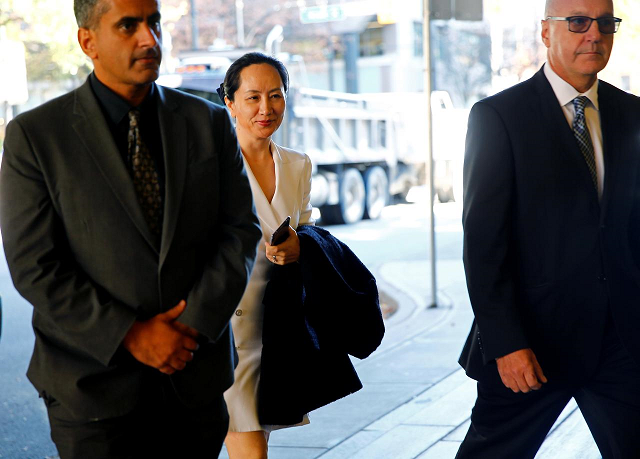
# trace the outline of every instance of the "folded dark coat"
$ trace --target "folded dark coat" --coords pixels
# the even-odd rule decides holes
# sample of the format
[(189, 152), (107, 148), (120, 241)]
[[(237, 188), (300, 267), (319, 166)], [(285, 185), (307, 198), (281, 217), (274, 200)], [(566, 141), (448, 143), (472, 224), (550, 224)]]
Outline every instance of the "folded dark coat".
[(301, 422), (305, 414), (363, 388), (348, 354), (362, 359), (368, 356), (379, 346), (384, 334), (384, 325), (380, 309), (375, 278), (350, 249), (327, 231), (321, 228), (305, 225), (298, 228), (301, 250), (300, 262), (276, 267), (265, 291), (264, 300), (263, 344), (260, 381), (258, 391), (258, 411), (260, 422), (265, 425), (289, 425)]

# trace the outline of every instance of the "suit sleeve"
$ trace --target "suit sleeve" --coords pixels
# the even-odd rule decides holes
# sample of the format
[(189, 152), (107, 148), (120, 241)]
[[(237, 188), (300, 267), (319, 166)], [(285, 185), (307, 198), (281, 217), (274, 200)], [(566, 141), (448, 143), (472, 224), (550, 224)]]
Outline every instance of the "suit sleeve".
[(311, 217), (312, 213), (312, 206), (310, 202), (310, 198), (312, 179), (312, 164), (310, 158), (305, 154), (305, 165), (303, 171), (303, 193), (300, 217), (299, 218), (299, 225), (315, 225), (315, 220)]
[(469, 294), (482, 342), (484, 364), (520, 349), (528, 348), (518, 309), (516, 293), (516, 275), (514, 237), (512, 220), (515, 196), (514, 166), (509, 133), (499, 113), (490, 105), (485, 102), (479, 102), (471, 110), (467, 135), (464, 168), (464, 192), (463, 215), (464, 239), (463, 257)]
[(222, 109), (214, 122), (219, 128), (216, 132), (222, 140), (219, 155), (220, 160), (219, 187), (220, 193), (218, 219), (219, 225), (217, 250), (206, 264), (201, 277), (196, 282), (187, 297), (187, 307), (184, 313), (180, 316), (179, 321), (199, 331), (211, 340), (216, 341), (224, 331), (244, 292), (256, 257), (257, 245), (262, 234), (255, 211), (250, 186), (237, 141), (235, 131), (226, 112)]
[(63, 225), (54, 207), (46, 180), (30, 142), (28, 133), (16, 119), (8, 125), (0, 174), (0, 219), (5, 253), (12, 279), (17, 290), (34, 308), (34, 326), (59, 346), (78, 354), (88, 356), (107, 366), (136, 318), (134, 310), (112, 298), (105, 290), (94, 284), (88, 276), (77, 264), (70, 248)]

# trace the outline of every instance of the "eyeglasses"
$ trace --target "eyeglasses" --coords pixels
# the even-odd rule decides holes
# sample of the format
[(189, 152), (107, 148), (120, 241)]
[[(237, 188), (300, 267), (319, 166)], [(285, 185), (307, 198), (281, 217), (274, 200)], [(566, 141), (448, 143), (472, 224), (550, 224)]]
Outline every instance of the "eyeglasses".
[(606, 17), (594, 18), (583, 16), (574, 16), (564, 17), (550, 16), (546, 18), (546, 20), (567, 21), (569, 31), (576, 33), (586, 33), (590, 28), (593, 21), (597, 22), (600, 33), (605, 34), (612, 34), (617, 32), (621, 21), (623, 21), (619, 18), (613, 17)]

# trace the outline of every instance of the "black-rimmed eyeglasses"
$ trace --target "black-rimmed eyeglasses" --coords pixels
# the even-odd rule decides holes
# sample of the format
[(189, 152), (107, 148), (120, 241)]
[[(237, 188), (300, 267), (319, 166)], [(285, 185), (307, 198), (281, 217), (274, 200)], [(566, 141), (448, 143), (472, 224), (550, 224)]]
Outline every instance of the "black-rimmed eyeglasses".
[(612, 34), (617, 32), (621, 21), (623, 21), (619, 18), (613, 17), (606, 17), (594, 18), (583, 16), (574, 16), (564, 17), (550, 16), (546, 18), (546, 20), (567, 21), (569, 31), (576, 33), (586, 33), (590, 28), (593, 21), (597, 22), (600, 33), (605, 34)]

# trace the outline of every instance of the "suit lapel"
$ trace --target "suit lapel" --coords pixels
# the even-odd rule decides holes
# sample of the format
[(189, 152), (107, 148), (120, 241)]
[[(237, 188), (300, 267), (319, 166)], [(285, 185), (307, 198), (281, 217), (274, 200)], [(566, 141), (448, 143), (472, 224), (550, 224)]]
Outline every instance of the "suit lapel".
[(243, 158), (249, 179), (255, 204), (263, 233), (267, 240), (287, 216), (291, 217), (290, 225), (295, 228), (298, 223), (300, 206), (298, 188), (304, 165), (304, 161), (291, 161), (282, 149), (275, 144), (271, 142), (276, 178), (276, 189), (271, 204), (266, 198), (247, 161)]
[(187, 123), (185, 118), (179, 113), (177, 104), (166, 101), (166, 95), (161, 87), (157, 85), (158, 93), (158, 104), (159, 124), (162, 142), (165, 165), (166, 183), (162, 240), (160, 252), (160, 264), (162, 264), (167, 254), (175, 233), (185, 182), (187, 161), (188, 141)]
[(304, 161), (300, 160), (290, 161), (290, 159), (282, 149), (272, 142), (273, 154), (276, 170), (276, 190), (271, 205), (279, 218), (280, 222), (287, 216), (291, 216), (291, 226), (296, 229), (298, 222), (299, 214), (298, 210), (300, 205), (298, 189), (304, 165)]
[[(242, 157), (249, 180), (256, 209), (264, 237), (268, 240), (270, 236), (280, 224), (278, 221), (278, 216), (267, 199), (252, 171), (250, 166), (244, 157)], [(276, 165), (276, 189), (277, 187), (277, 178), (278, 174)]]
[(606, 213), (609, 197), (613, 193), (613, 188), (616, 183), (616, 176), (618, 172), (619, 163), (621, 162), (620, 153), (622, 150), (620, 142), (621, 137), (618, 133), (618, 126), (622, 125), (619, 119), (619, 114), (618, 105), (614, 103), (604, 83), (600, 82), (598, 90), (598, 97), (600, 109), (600, 120), (602, 133), (603, 151), (605, 170), (604, 187), (601, 205), (602, 206), (601, 219), (603, 219)]
[(558, 154), (566, 154), (574, 165), (575, 171), (579, 171), (578, 175), (586, 188), (588, 188), (594, 200), (598, 201), (598, 196), (597, 191), (592, 182), (591, 174), (578, 144), (555, 94), (542, 69), (534, 76), (536, 88), (538, 93), (537, 102), (539, 104), (538, 117), (545, 125), (544, 133), (548, 138), (554, 149)]
[(130, 218), (152, 248), (157, 250), (154, 242), (154, 238), (145, 220), (136, 195), (133, 183), (114, 141), (112, 134), (109, 130), (97, 101), (88, 81), (76, 91), (74, 110), (76, 117), (73, 127), (91, 157), (96, 163), (104, 178)]

